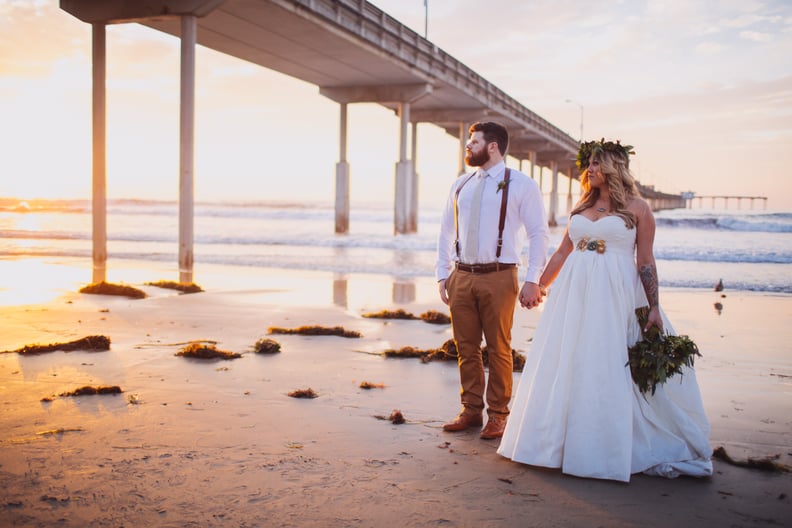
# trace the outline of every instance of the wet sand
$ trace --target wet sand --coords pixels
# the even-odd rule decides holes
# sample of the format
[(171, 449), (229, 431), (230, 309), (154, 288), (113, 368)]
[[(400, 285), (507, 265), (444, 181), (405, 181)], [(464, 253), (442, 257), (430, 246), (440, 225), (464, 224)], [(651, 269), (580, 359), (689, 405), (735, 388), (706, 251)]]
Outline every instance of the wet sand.
[[(445, 311), (431, 279), (393, 283), (389, 278), (264, 270), (246, 271), (212, 268), (195, 280), (207, 291), (188, 295), (142, 284), (165, 278), (143, 268), (127, 270), (123, 280), (146, 291), (150, 297), (139, 300), (75, 293), (74, 277), (90, 273), (42, 263), (42, 269), (71, 272), (31, 302), (24, 302), (24, 285), (5, 279), (0, 286), (0, 351), (35, 343), (63, 342), (94, 334), (112, 338), (107, 352), (56, 352), (34, 356), (0, 355), (0, 526), (555, 526), (786, 526), (792, 518), (792, 476), (741, 468), (716, 460), (713, 478), (668, 480), (635, 474), (629, 484), (575, 478), (511, 462), (496, 454), (497, 442), (480, 440), (476, 432), (445, 434), (440, 425), (458, 412), (458, 377), (454, 363), (385, 358), (377, 353), (399, 347), (435, 348), (451, 337), (450, 327), (413, 320), (382, 320), (362, 317), (367, 312), (400, 308), (418, 315), (428, 310)], [(693, 337), (704, 356), (695, 362), (712, 429), (711, 443), (739, 459), (780, 454), (779, 462), (792, 466), (792, 296), (728, 291), (722, 293), (682, 290), (661, 291), (661, 302), (678, 331)], [(210, 361), (176, 357), (181, 345), (192, 340), (215, 340), (219, 349), (243, 354), (238, 360)], [(266, 334), (269, 326), (295, 327), (303, 325), (339, 326), (362, 333), (362, 338)], [(527, 354), (539, 313), (517, 310), (513, 347)], [(57, 396), (85, 385), (119, 385), (123, 395)], [(254, 354), (252, 344), (266, 336), (282, 344), (279, 354)], [(289, 398), (289, 391), (310, 388), (317, 392), (316, 399)], [(398, 408), (407, 421), (399, 426), (382, 419)], [(5, 277), (23, 264), (1, 262)], [(384, 387), (362, 390), (364, 380)]]

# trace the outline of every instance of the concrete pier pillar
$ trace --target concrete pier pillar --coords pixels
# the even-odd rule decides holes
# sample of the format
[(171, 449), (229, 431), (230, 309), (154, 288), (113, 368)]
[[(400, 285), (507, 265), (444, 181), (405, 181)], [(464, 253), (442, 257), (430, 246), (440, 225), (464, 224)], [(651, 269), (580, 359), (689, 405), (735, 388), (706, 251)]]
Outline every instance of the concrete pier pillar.
[(348, 107), (347, 103), (340, 103), (339, 160), (336, 165), (335, 208), (335, 233), (342, 234), (348, 233), (349, 229), (350, 199), (350, 168), (347, 159), (347, 139)]
[(468, 137), (468, 132), (466, 123), (460, 121), (459, 126), (459, 159), (458, 172), (457, 176), (464, 174), (466, 170), (465, 157), (465, 148)]
[(566, 210), (567, 216), (571, 212), (573, 203), (572, 190), (572, 185), (573, 181), (572, 170), (573, 169), (569, 168), (566, 173), (568, 180), (568, 189), (566, 206)]
[(346, 161), (340, 161), (336, 163), (335, 172), (335, 233), (340, 234), (347, 234), (349, 230), (350, 198), (350, 164)]
[(399, 153), (399, 160), (396, 164), (395, 173), (394, 229), (394, 234), (404, 234), (409, 232), (408, 225), (409, 182), (412, 176), (413, 169), (411, 161), (407, 157), (407, 139), (410, 109), (410, 103), (404, 102), (400, 102), (398, 109), (400, 124)]
[(557, 219), (559, 203), (558, 186), (558, 167), (557, 162), (551, 161), (552, 184), (550, 197), (550, 201), (548, 215), (548, 225), (552, 227), (557, 226)]
[(529, 154), (530, 171), (529, 175), (531, 179), (535, 179), (535, 172), (537, 155), (535, 151), (529, 151), (528, 156)]
[(184, 283), (193, 283), (194, 247), (194, 149), (195, 97), (195, 51), (197, 36), (197, 18), (191, 15), (181, 17), (181, 35), (180, 138), (179, 221), (179, 282)]
[(408, 224), (407, 228), (409, 233), (417, 233), (418, 227), (418, 222), (419, 176), (417, 172), (417, 122), (412, 122), (411, 133), (411, 142), (410, 157), (412, 168), (412, 172), (410, 176), (408, 199)]
[(93, 273), (92, 282), (96, 283), (106, 281), (107, 242), (106, 173), (106, 28), (104, 23), (92, 23), (92, 209)]
[[(414, 171), (412, 162), (407, 157), (408, 126), (410, 122), (410, 116), (411, 104), (432, 92), (433, 88), (430, 84), (422, 83), (413, 85), (351, 86), (331, 86), (320, 87), (320, 93), (342, 104), (358, 102), (372, 102), (389, 103), (398, 102), (398, 114), (400, 122), (399, 157), (395, 171), (394, 228), (395, 233), (406, 233), (410, 231), (412, 200), (417, 185), (413, 180)], [(337, 169), (337, 174), (341, 174), (343, 180), (343, 169)], [(344, 200), (337, 195), (337, 200)]]

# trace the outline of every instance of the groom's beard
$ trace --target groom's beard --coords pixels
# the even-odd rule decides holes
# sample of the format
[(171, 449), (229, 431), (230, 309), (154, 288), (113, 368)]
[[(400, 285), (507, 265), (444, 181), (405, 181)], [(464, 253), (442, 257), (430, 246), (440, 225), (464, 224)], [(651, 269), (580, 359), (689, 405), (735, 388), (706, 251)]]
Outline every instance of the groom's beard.
[(466, 164), (471, 167), (480, 167), (490, 161), (490, 156), (487, 150), (485, 149), (477, 153), (469, 152), (466, 154), (465, 161)]

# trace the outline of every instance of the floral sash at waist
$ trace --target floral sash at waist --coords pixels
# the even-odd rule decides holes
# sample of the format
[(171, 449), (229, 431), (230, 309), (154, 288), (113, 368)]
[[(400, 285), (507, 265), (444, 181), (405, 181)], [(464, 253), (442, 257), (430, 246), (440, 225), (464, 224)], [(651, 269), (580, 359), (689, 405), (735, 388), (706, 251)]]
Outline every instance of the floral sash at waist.
[(578, 251), (595, 251), (600, 254), (605, 253), (606, 249), (606, 244), (605, 240), (597, 239), (583, 238), (578, 241), (577, 246)]

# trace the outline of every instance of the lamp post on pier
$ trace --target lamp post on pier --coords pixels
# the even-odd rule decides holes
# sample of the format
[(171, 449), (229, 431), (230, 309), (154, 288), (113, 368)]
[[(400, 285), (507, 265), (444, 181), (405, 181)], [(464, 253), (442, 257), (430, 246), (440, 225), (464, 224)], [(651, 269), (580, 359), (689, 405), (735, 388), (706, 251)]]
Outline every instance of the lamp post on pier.
[(428, 40), (428, 0), (424, 0), (425, 14), (424, 38)]
[(583, 142), (584, 134), (584, 108), (582, 104), (574, 100), (570, 99), (566, 99), (566, 102), (575, 104), (579, 107), (580, 111), (580, 142)]

